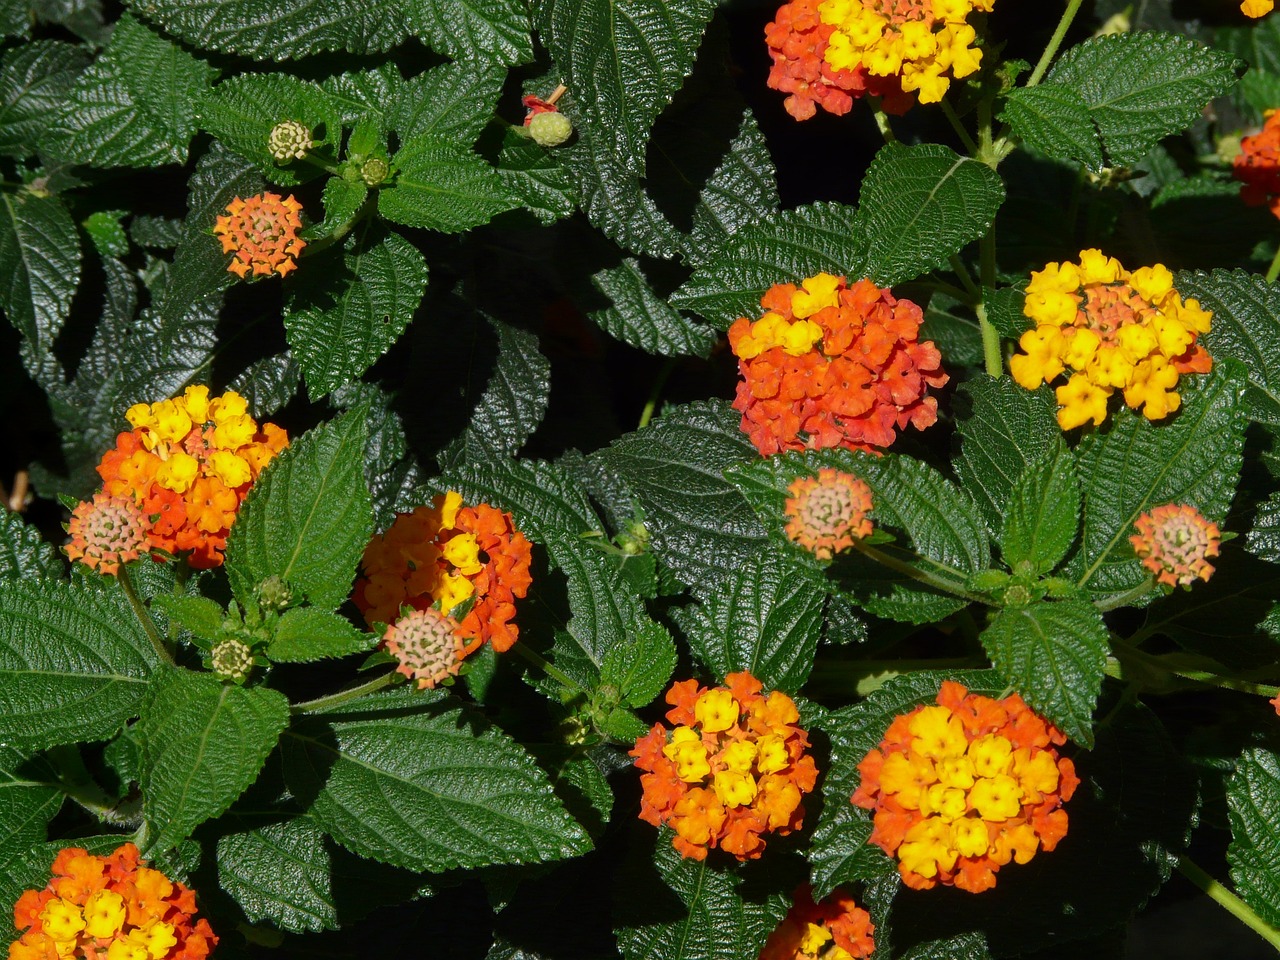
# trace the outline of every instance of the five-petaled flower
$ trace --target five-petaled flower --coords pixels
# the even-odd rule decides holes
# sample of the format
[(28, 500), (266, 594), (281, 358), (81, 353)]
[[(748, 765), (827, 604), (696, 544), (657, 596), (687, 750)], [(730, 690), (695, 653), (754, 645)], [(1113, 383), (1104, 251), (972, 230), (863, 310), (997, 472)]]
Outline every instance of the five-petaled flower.
[(1159, 582), (1171, 586), (1189, 586), (1198, 578), (1206, 582), (1215, 569), (1206, 558), (1219, 556), (1221, 533), (1217, 525), (1205, 519), (1194, 506), (1169, 504), (1157, 507), (1140, 515), (1134, 525), (1137, 532), (1129, 538), (1138, 557)]
[(862, 782), (850, 800), (856, 805), (875, 812), (871, 841), (897, 860), (899, 872), (907, 886), (923, 890), (941, 883), (975, 893), (994, 887), (998, 870), (1012, 860), (1025, 864), (1041, 849), (1050, 852), (1067, 833), (1067, 814), (1060, 806), (1071, 797), (1079, 783), (1071, 759), (1060, 757), (1054, 746), (1065, 744), (1065, 735), (1030, 709), (1016, 693), (999, 700), (969, 693), (959, 682), (944, 681), (934, 705), (923, 705), (894, 719), (881, 742), (857, 765)]
[(784, 512), (788, 519), (785, 530), (788, 537), (823, 560), (829, 560), (837, 553), (852, 546), (855, 539), (865, 538), (872, 533), (872, 523), (868, 516), (872, 505), (870, 487), (860, 478), (829, 468), (821, 468), (816, 477), (800, 477), (790, 484)]
[(213, 233), (221, 238), (223, 252), (234, 254), (228, 270), (243, 279), (251, 272), (253, 278), (278, 274), (283, 277), (296, 268), (296, 258), (307, 244), (297, 235), (302, 228), (301, 205), (292, 195), (285, 199), (271, 191), (245, 199), (237, 196), (226, 208), (227, 214), (217, 218)]
[(869, 957), (875, 952), (874, 928), (868, 911), (858, 906), (852, 897), (838, 889), (818, 904), (812, 900), (812, 888), (806, 884), (798, 888), (793, 895), (793, 905), (782, 922), (770, 935), (758, 960), (852, 960)]

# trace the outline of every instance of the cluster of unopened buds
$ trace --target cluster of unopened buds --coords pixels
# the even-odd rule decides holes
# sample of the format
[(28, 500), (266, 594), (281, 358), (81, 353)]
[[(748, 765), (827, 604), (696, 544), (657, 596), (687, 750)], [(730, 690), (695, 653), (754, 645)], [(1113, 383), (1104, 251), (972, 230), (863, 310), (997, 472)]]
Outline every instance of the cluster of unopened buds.
[(104, 574), (117, 574), (119, 566), (153, 550), (169, 554), (186, 552), (192, 568), (221, 566), (227, 536), (245, 496), (263, 469), (287, 444), (286, 432), (272, 423), (258, 424), (247, 412), (247, 400), (233, 391), (210, 399), (207, 386), (193, 386), (174, 399), (133, 405), (125, 414), (133, 430), (118, 434), (116, 446), (105, 454), (96, 469), (103, 480), (102, 491), (73, 510), (67, 554)]
[(849, 285), (843, 277), (819, 273), (801, 284), (776, 284), (760, 300), (766, 312), (758, 319), (738, 318), (728, 330), (729, 344), (738, 360), (741, 379), (733, 405), (742, 415), (742, 428), (764, 456), (781, 451), (841, 447), (871, 451), (887, 447), (908, 424), (923, 430), (937, 420), (937, 402), (926, 390), (943, 386), (949, 378), (942, 370), (940, 353), (932, 342), (917, 339), (923, 315), (917, 304), (896, 297), (865, 279)]
[(52, 864), (52, 878), (43, 890), (26, 890), (14, 907), (14, 922), (21, 936), (9, 946), (8, 960), (204, 960), (219, 941), (206, 920), (198, 918), (194, 892), (144, 864), (134, 844), (126, 843), (105, 857), (92, 855), (82, 848), (61, 849)]
[(795, 890), (792, 906), (783, 921), (770, 935), (758, 960), (855, 960), (872, 956), (875, 951), (874, 933), (875, 929), (868, 912), (857, 905), (853, 898), (840, 889), (818, 903), (814, 902), (811, 888), (806, 884)]
[(1067, 833), (1067, 814), (1060, 806), (1072, 796), (1079, 782), (1070, 759), (1059, 756), (1055, 747), (1066, 743), (1065, 735), (1029, 708), (1016, 693), (999, 700), (969, 693), (961, 683), (944, 681), (934, 705), (923, 705), (894, 719), (881, 742), (857, 765), (862, 781), (850, 800), (856, 805), (874, 812), (871, 841), (897, 860), (900, 877), (913, 889), (929, 889), (940, 883), (975, 893), (994, 887), (998, 870), (1012, 860), (1025, 865), (1040, 850), (1051, 851)]
[(278, 163), (286, 163), (290, 161), (304, 159), (313, 147), (312, 130), (307, 126), (295, 120), (285, 120), (275, 125), (270, 132), (268, 139), (268, 151)]
[(432, 504), (399, 514), (385, 533), (373, 537), (362, 558), (362, 575), (355, 585), (353, 599), (368, 623), (387, 623), (383, 646), (401, 662), (398, 671), (428, 689), (458, 673), (464, 659), (488, 641), (498, 653), (508, 650), (518, 638), (514, 601), (525, 596), (530, 585), (531, 544), (515, 526), (511, 515), (486, 504), (466, 507), (459, 493), (451, 491), (436, 497)]
[(1198, 579), (1207, 581), (1215, 569), (1207, 560), (1220, 554), (1221, 532), (1217, 525), (1209, 521), (1192, 505), (1169, 505), (1158, 506), (1140, 515), (1135, 522), (1136, 533), (1129, 538), (1136, 554), (1145, 568), (1155, 575), (1157, 582), (1172, 587), (1181, 586), (1188, 587)]
[(234, 255), (227, 269), (242, 279), (250, 279), (277, 274), (283, 277), (298, 266), (296, 260), (307, 244), (298, 235), (303, 226), (301, 218), (302, 205), (291, 195), (286, 198), (270, 191), (243, 199), (237, 196), (226, 208), (226, 214), (217, 218), (212, 232), (221, 239), (223, 252)]
[(799, 477), (789, 485), (784, 511), (787, 518), (785, 532), (789, 539), (813, 553), (821, 560), (829, 560), (837, 553), (852, 547), (855, 541), (871, 535), (873, 525), (868, 515), (872, 505), (870, 488), (864, 481), (849, 474), (830, 468), (821, 468), (816, 476)]
[(762, 694), (762, 684), (746, 672), (727, 674), (725, 686), (708, 689), (691, 680), (675, 683), (666, 695), (671, 730), (659, 722), (630, 751), (643, 775), (640, 818), (656, 826), (667, 824), (675, 830), (674, 847), (684, 856), (702, 861), (710, 848), (720, 847), (742, 860), (758, 858), (765, 847), (764, 833), (788, 834), (802, 825), (802, 798), (814, 788), (818, 770), (807, 752), (808, 734), (798, 725), (799, 714), (793, 701), (780, 691)]
[(1196, 339), (1209, 331), (1212, 317), (1195, 299), (1183, 299), (1173, 287), (1173, 274), (1161, 264), (1128, 272), (1118, 261), (1095, 249), (1081, 251), (1079, 263), (1049, 263), (1042, 271), (1034, 272), (1026, 290), (1024, 313), (1037, 325), (1019, 338), (1021, 352), (1010, 359), (1010, 372), (1017, 383), (1030, 391), (1070, 370), (1068, 382), (1056, 389), (1059, 423), (1064, 431), (1091, 422), (1100, 427), (1106, 420), (1110, 396), (1120, 390), (1126, 404), (1154, 422), (1179, 409), (1181, 398), (1176, 389), (1181, 374), (1209, 372), (1213, 361)]

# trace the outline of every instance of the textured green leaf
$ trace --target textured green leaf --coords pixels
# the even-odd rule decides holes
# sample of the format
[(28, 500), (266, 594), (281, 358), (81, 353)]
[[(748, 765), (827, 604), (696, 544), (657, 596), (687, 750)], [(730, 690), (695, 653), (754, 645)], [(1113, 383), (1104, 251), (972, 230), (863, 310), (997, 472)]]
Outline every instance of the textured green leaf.
[(475, 141), (490, 120), (502, 88), (505, 72), (492, 61), (468, 60), (442, 65), (421, 74), (399, 87), (394, 97), (386, 105), (388, 125), (397, 132), (402, 141), (432, 139), (439, 145), (456, 144), (469, 145)]
[(1248, 550), (1256, 556), (1273, 563), (1280, 563), (1280, 492), (1273, 494), (1259, 505), (1253, 526), (1248, 535), (1246, 542)]
[(957, 366), (980, 367), (983, 362), (983, 349), (982, 336), (978, 321), (971, 308), (942, 293), (936, 293), (930, 298), (918, 335), (920, 341), (932, 341), (945, 359), (947, 371), (954, 371)]
[(1166, 423), (1155, 424), (1125, 408), (1116, 412), (1110, 431), (1084, 437), (1077, 450), (1085, 507), (1080, 550), (1069, 567), (1070, 575), (1098, 597), (1114, 596), (1140, 585), (1148, 574), (1135, 557), (1128, 539), (1138, 516), (1153, 507), (1168, 504), (1192, 504), (1211, 521), (1220, 522), (1226, 516), (1239, 476), (1245, 419), (1241, 397), (1245, 388), (1244, 370), (1237, 362), (1218, 361), (1212, 374), (1184, 378), (1183, 409)]
[(161, 611), (173, 622), (191, 632), (194, 636), (209, 641), (216, 640), (227, 615), (222, 606), (214, 600), (201, 596), (183, 596), (167, 594), (161, 594), (154, 597), (153, 606)]
[(822, 629), (825, 590), (821, 582), (770, 552), (760, 552), (746, 562), (736, 577), (724, 579), (718, 591), (708, 593), (702, 602), (672, 612), (695, 656), (719, 678), (736, 671), (748, 671), (768, 688), (794, 693), (807, 681)]
[(358, 703), (302, 718), (285, 734), (284, 765), (288, 786), (325, 830), (353, 852), (412, 869), (436, 872), (457, 867), (472, 868), (503, 863), (531, 863), (578, 855), (591, 847), (584, 830), (566, 814), (545, 776), (519, 745), (456, 700), (439, 694), (398, 691), (366, 697)]
[(704, 402), (669, 409), (645, 429), (626, 435), (592, 457), (608, 472), (618, 475), (642, 506), (654, 554), (699, 595), (716, 588), (721, 579), (730, 578), (764, 545), (764, 530), (741, 494), (722, 476), (726, 467), (755, 459), (759, 455), (738, 429), (739, 415), (724, 403)]
[(1062, 442), (1043, 459), (1026, 469), (1013, 487), (1007, 507), (1000, 542), (1003, 560), (1013, 570), (1020, 564), (1030, 563), (1035, 574), (1047, 574), (1063, 559), (1074, 540), (1079, 526), (1080, 502), (1079, 482), (1072, 453)]
[(1111, 165), (1133, 165), (1162, 138), (1185, 129), (1197, 119), (1207, 102), (1231, 89), (1244, 66), (1232, 55), (1204, 46), (1186, 38), (1163, 32), (1137, 32), (1094, 37), (1067, 50), (1047, 76), (1050, 82), (1076, 91), (1088, 107)]
[(1008, 608), (999, 612), (980, 638), (993, 663), (1034, 710), (1046, 717), (1074, 740), (1087, 748), (1093, 745), (1092, 716), (1100, 691), (1109, 644), (1108, 632), (1096, 607), (1084, 601), (1068, 600), (1057, 602), (1042, 602), (1023, 608)]
[(322, 197), (325, 213), (323, 221), (304, 229), (302, 236), (307, 240), (329, 237), (342, 230), (348, 229), (368, 198), (369, 188), (362, 180), (351, 181), (335, 175), (326, 181)]
[(496, 169), (506, 188), (508, 194), (542, 223), (550, 223), (573, 214), (577, 204), (577, 190), (568, 170), (555, 159), (551, 151), (510, 129), (505, 134)]
[(1226, 793), (1232, 836), (1232, 841), (1228, 851), (1232, 879), (1241, 897), (1265, 922), (1280, 927), (1280, 851), (1275, 842), (1275, 824), (1280, 821), (1280, 760), (1275, 753), (1261, 748), (1247, 750), (1239, 759), (1234, 774), (1228, 779)]
[(947, 263), (949, 257), (987, 233), (1006, 194), (1000, 177), (987, 165), (961, 156), (945, 146), (930, 143), (911, 147), (890, 143), (880, 149), (864, 177), (855, 229), (864, 246), (853, 273), (866, 276), (885, 287), (911, 279)]
[(256, 585), (274, 574), (301, 589), (312, 606), (334, 609), (348, 597), (358, 561), (372, 533), (372, 509), (362, 473), (363, 451), (366, 437), (365, 408), (358, 408), (299, 437), (267, 467), (243, 503), (228, 540), (226, 568), (236, 597), (245, 607), (254, 602)]
[(789, 210), (737, 230), (718, 249), (707, 255), (692, 276), (670, 299), (673, 306), (694, 311), (724, 330), (741, 315), (754, 316), (760, 312), (760, 298), (772, 284), (800, 281), (819, 272), (849, 275), (865, 262), (865, 245), (861, 239), (855, 209), (849, 206), (824, 202)]
[(0, 581), (10, 580), (17, 581), (24, 580), (59, 579), (65, 574), (65, 565), (57, 550), (44, 540), (36, 528), (25, 523), (20, 514), (7, 510), (0, 511)]
[(703, 187), (693, 213), (691, 234), (688, 241), (690, 258), (699, 264), (713, 255), (731, 235), (769, 215), (776, 215), (780, 207), (775, 168), (763, 135), (748, 109), (743, 113), (739, 130), (720, 164)]
[(197, 130), (197, 112), (218, 72), (126, 14), (115, 24), (110, 41), (98, 61), (78, 77), (59, 116), (51, 122), (41, 143), (44, 150), (72, 162), (104, 167), (121, 166), (143, 167), (185, 162), (190, 139)]
[(625, 174), (642, 175), (650, 127), (691, 70), (701, 38), (716, 5), (710, 0), (686, 0), (680, 3), (655, 0), (538, 0), (533, 5), (535, 22), (542, 40), (562, 72), (562, 80), (573, 92), (573, 116), (617, 161)]
[(46, 840), (46, 826), (62, 805), (65, 795), (57, 780), (57, 773), (43, 761), (31, 759), (21, 752), (10, 747), (0, 747), (0, 875), (8, 874), (10, 866), (33, 846)]
[(981, 933), (967, 933), (943, 940), (937, 940), (915, 946), (903, 954), (900, 960), (990, 960), (991, 954)]
[(625, 925), (615, 930), (623, 956), (629, 960), (736, 960), (758, 956), (765, 940), (786, 914), (791, 899), (787, 893), (769, 893), (746, 886), (740, 867), (722, 865), (713, 858), (701, 861), (683, 858), (671, 846), (669, 832), (664, 831), (657, 836), (653, 857), (660, 879), (648, 877), (635, 882), (643, 893), (623, 887), (617, 899), (623, 905), (617, 918)]
[(102, 257), (125, 257), (130, 249), (127, 233), (120, 221), (128, 212), (120, 209), (110, 211), (95, 211), (81, 222), (95, 248)]
[(333, 613), (311, 607), (298, 607), (286, 611), (281, 617), (266, 652), (268, 657), (277, 662), (304, 662), (368, 651), (375, 645), (373, 638), (357, 628), (344, 618)]
[(1028, 146), (1055, 159), (1079, 161), (1094, 171), (1100, 170), (1104, 163), (1097, 131), (1080, 91), (1065, 83), (1047, 82), (1034, 87), (1019, 87), (1007, 92), (1000, 116)]
[(141, 780), (144, 816), (151, 828), (151, 846), (163, 851), (186, 839), (197, 826), (222, 812), (254, 781), (288, 721), (288, 700), (280, 693), (262, 686), (249, 688), (223, 683), (211, 674), (174, 669), (161, 678), (138, 723), (136, 731), (143, 744), (144, 765)]
[(259, 420), (267, 419), (291, 400), (298, 390), (301, 378), (300, 370), (287, 351), (257, 360), (229, 382), (228, 388), (247, 398), (249, 412)]
[(125, 721), (134, 716), (148, 692), (148, 679), (157, 664), (155, 652), (120, 590), (105, 592), (58, 582), (24, 580), (0, 585), (0, 742), (24, 749), (36, 750), (63, 743), (109, 738)]
[(620, 265), (600, 271), (591, 277), (592, 286), (613, 302), (609, 308), (592, 312), (590, 318), (613, 337), (650, 353), (671, 356), (686, 355), (707, 356), (718, 338), (717, 331), (707, 326), (687, 319), (654, 293), (638, 261), (627, 257)]
[(394, 344), (413, 317), (425, 290), (428, 270), (422, 255), (412, 243), (393, 231), (374, 238), (352, 235), (343, 246), (340, 266), (336, 254), (302, 275), (288, 301), (284, 322), (293, 358), (299, 363), (313, 401), (360, 375)]
[(416, 459), (410, 455), (403, 422), (399, 414), (393, 409), (394, 395), (372, 384), (355, 382), (335, 392), (330, 401), (341, 410), (365, 405), (369, 410), (368, 425), (369, 435), (365, 443), (364, 464), (365, 481), (371, 494), (378, 529), (383, 529), (390, 525), (397, 511), (406, 511), (421, 503), (421, 498), (415, 498), (413, 492), (421, 480)]
[(615, 645), (605, 652), (601, 665), (600, 684), (610, 684), (617, 688), (623, 702), (637, 708), (647, 705), (666, 689), (677, 663), (677, 650), (670, 635), (662, 625), (649, 622), (638, 631), (633, 642)]
[(454, 146), (439, 145), (434, 139), (406, 145), (392, 158), (398, 171), (394, 185), (379, 191), (379, 213), (393, 222), (447, 232), (458, 232), (484, 223), (515, 205), (497, 172), (478, 155)]
[(89, 59), (83, 50), (70, 44), (57, 41), (36, 41), (8, 50), (0, 61), (0, 155), (27, 156), (36, 154), (36, 146), (51, 119), (68, 97), (76, 79), (89, 63)]
[(971, 408), (959, 421), (961, 452), (954, 465), (955, 472), (963, 487), (978, 504), (989, 530), (999, 532), (1003, 525), (1006, 506), (1020, 477), (1032, 466), (1050, 456), (1061, 441), (1052, 391), (1044, 389), (1034, 392), (1024, 390), (1007, 377), (995, 379), (980, 375), (966, 383), (960, 396)]
[(1182, 296), (1198, 300), (1203, 308), (1213, 313), (1211, 330), (1201, 338), (1214, 360), (1232, 358), (1244, 364), (1248, 371), (1248, 384), (1244, 399), (1249, 418), (1273, 427), (1280, 426), (1280, 291), (1257, 275), (1241, 271), (1216, 270), (1212, 272), (1180, 272), (1175, 279), (1177, 289)]
[(399, 96), (405, 85), (403, 77), (394, 62), (383, 62), (366, 69), (352, 71), (327, 78), (320, 84), (330, 101), (339, 108), (343, 122), (348, 125), (354, 125), (362, 120), (385, 120), (385, 115)]
[(0, 8), (0, 37), (24, 37), (28, 35), (31, 24), (31, 17), (29, 8), (24, 3), (9, 3)]
[(527, 5), (521, 0), (456, 0), (447, 3), (442, 0), (412, 0), (405, 7), (404, 14), (409, 32), (421, 39), (434, 49), (455, 59), (474, 58), (507, 64), (521, 63), (534, 59)]

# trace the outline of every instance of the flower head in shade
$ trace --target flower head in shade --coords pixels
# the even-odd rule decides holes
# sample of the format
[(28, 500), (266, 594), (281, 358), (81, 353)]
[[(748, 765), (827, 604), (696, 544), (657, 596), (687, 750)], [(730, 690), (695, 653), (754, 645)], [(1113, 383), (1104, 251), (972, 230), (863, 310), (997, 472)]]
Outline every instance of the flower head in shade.
[(1189, 505), (1163, 505), (1141, 514), (1135, 522), (1136, 533), (1129, 538), (1143, 566), (1156, 576), (1158, 582), (1172, 586), (1190, 586), (1197, 578), (1207, 582), (1214, 569), (1207, 558), (1219, 556), (1221, 532), (1217, 525), (1206, 520), (1197, 509)]
[(227, 214), (217, 218), (213, 233), (221, 238), (223, 252), (234, 254), (228, 269), (242, 279), (251, 273), (253, 278), (275, 274), (283, 276), (297, 267), (295, 259), (307, 245), (297, 234), (302, 229), (301, 205), (292, 195), (285, 199), (270, 191), (247, 199), (235, 198), (226, 208)]
[(784, 920), (770, 935), (758, 960), (855, 960), (872, 956), (875, 951), (873, 936), (875, 929), (868, 912), (857, 905), (852, 897), (838, 889), (820, 903), (814, 903), (811, 888), (806, 883), (795, 891), (792, 906)]
[(1072, 796), (1079, 782), (1070, 759), (1060, 757), (1055, 747), (1066, 742), (1060, 731), (1030, 710), (1016, 693), (999, 701), (970, 693), (960, 683), (944, 681), (934, 705), (924, 705), (894, 719), (882, 740), (858, 765), (862, 783), (852, 797), (853, 804), (874, 812), (870, 841), (898, 860), (898, 870), (907, 886), (923, 890), (941, 883), (975, 893), (994, 887), (997, 871), (1012, 860), (1025, 864), (1040, 850), (1051, 851), (1067, 833), (1067, 814), (1060, 806)]
[(765, 845), (764, 832), (789, 833), (802, 825), (802, 796), (812, 791), (818, 771), (807, 751), (808, 735), (797, 725), (800, 717), (793, 701), (782, 692), (761, 693), (762, 685), (746, 672), (726, 675), (726, 686), (707, 689), (693, 680), (678, 682), (667, 693), (665, 701), (673, 706), (666, 715), (673, 729), (657, 723), (630, 751), (643, 775), (640, 818), (656, 826), (667, 824), (675, 830), (674, 846), (684, 857), (703, 860), (710, 848), (721, 847), (741, 860), (758, 858)]
[(1106, 420), (1109, 398), (1119, 390), (1126, 404), (1152, 421), (1162, 419), (1178, 409), (1182, 400), (1176, 389), (1181, 374), (1209, 372), (1212, 361), (1196, 338), (1209, 331), (1212, 316), (1193, 299), (1183, 299), (1173, 287), (1173, 274), (1162, 264), (1130, 271), (1097, 249), (1081, 251), (1079, 263), (1051, 263), (1033, 275), (1026, 291), (1024, 314), (1037, 324), (1018, 341), (1022, 351), (1009, 360), (1014, 381), (1030, 391), (1065, 374), (1070, 378), (1056, 390), (1059, 424), (1065, 431), (1091, 421), (1100, 426)]
[[(1266, 205), (1274, 216), (1280, 217), (1280, 111), (1272, 110), (1266, 113), (1262, 130), (1251, 136), (1244, 137), (1241, 142), (1241, 152), (1232, 160), (1232, 174), (1241, 184), (1240, 194), (1243, 201), (1250, 206)], [(1267, 13), (1272, 5), (1267, 3)]]
[(182, 396), (153, 403), (138, 403), (125, 412), (133, 430), (118, 434), (116, 446), (104, 455), (97, 468), (106, 496), (128, 499), (140, 510), (151, 549), (172, 553), (187, 552), (192, 567), (207, 568), (221, 565), (227, 536), (242, 501), (263, 469), (287, 444), (286, 432), (272, 423), (258, 424), (247, 412), (247, 400), (233, 391), (211, 399), (207, 386), (188, 387)]
[(458, 616), (457, 629), (467, 656), (489, 641), (499, 653), (508, 650), (518, 637), (514, 601), (525, 596), (530, 585), (531, 546), (508, 514), (486, 504), (465, 506), (459, 493), (451, 492), (436, 497), (432, 504), (399, 514), (389, 529), (369, 542), (362, 560), (362, 576), (357, 582), (353, 598), (368, 623), (394, 621), (405, 606), (424, 611), (434, 606), (449, 617), (462, 605), (469, 604)]
[(411, 610), (388, 627), (383, 637), (383, 647), (399, 660), (398, 672), (417, 683), (419, 689), (431, 689), (449, 677), (457, 675), (466, 654), (458, 623), (447, 615), (433, 608)]
[(868, 516), (872, 505), (870, 488), (864, 481), (849, 474), (823, 467), (816, 477), (798, 477), (789, 487), (785, 510), (788, 521), (785, 529), (788, 537), (823, 560), (830, 560), (835, 553), (851, 547), (855, 539), (862, 539), (872, 533), (872, 523)]
[(52, 864), (52, 879), (43, 890), (26, 890), (14, 907), (14, 922), (21, 935), (9, 948), (9, 960), (56, 960), (60, 958), (96, 960), (204, 960), (219, 941), (206, 920), (197, 918), (194, 892), (146, 865), (134, 844), (128, 842), (106, 857), (90, 855), (85, 849), (72, 847), (61, 850)]
[(761, 453), (835, 447), (873, 451), (887, 447), (908, 424), (922, 430), (936, 421), (937, 401), (926, 392), (949, 381), (940, 366), (940, 354), (932, 342), (917, 340), (923, 311), (911, 301), (899, 300), (864, 278), (851, 286), (841, 277), (821, 273), (797, 285), (777, 284), (761, 298), (765, 313), (758, 319), (739, 318), (728, 330), (729, 344), (739, 360), (740, 381), (733, 406), (743, 414), (741, 426)]
[(73, 511), (68, 529), (71, 539), (65, 549), (70, 559), (79, 561), (105, 575), (116, 575), (120, 565), (136, 559), (151, 547), (145, 517), (132, 499), (118, 496), (109, 496), (101, 492), (94, 495), (91, 501), (82, 502)]

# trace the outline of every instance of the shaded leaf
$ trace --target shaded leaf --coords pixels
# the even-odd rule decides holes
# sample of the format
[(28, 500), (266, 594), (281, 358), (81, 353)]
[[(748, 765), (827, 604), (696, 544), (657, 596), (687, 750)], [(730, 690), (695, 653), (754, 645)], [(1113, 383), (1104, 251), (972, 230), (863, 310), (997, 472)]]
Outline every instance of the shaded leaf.
[(1227, 781), (1227, 799), (1232, 836), (1232, 841), (1227, 853), (1231, 868), (1231, 876), (1242, 899), (1265, 921), (1273, 926), (1280, 925), (1280, 852), (1274, 843), (1275, 825), (1280, 817), (1280, 760), (1275, 753), (1261, 748), (1247, 750), (1240, 758), (1234, 773)]
[(62, 579), (66, 569), (62, 558), (54, 547), (45, 541), (37, 528), (24, 522), (21, 514), (5, 509), (0, 509), (0, 581), (30, 581), (46, 579)]
[(407, 145), (395, 154), (393, 162), (398, 171), (394, 184), (379, 190), (378, 209), (383, 217), (397, 223), (447, 232), (458, 232), (487, 222), (498, 214), (512, 208), (514, 203), (497, 172), (479, 156), (469, 151), (428, 139)]
[(52, 117), (63, 105), (79, 75), (91, 61), (84, 51), (72, 44), (56, 41), (35, 41), (10, 49), (0, 60), (0, 155), (27, 156), (36, 154), (36, 146)]
[(600, 271), (591, 277), (591, 283), (597, 290), (612, 301), (612, 307), (590, 313), (590, 318), (613, 337), (647, 352), (667, 356), (687, 355), (706, 356), (719, 337), (713, 328), (687, 319), (654, 293), (637, 260), (627, 257), (620, 265)]
[(1079, 525), (1080, 503), (1079, 485), (1074, 458), (1065, 444), (1059, 443), (1046, 458), (1025, 470), (1013, 488), (1006, 510), (1000, 541), (1003, 560), (1012, 570), (1024, 563), (1030, 564), (1035, 575), (1048, 573), (1063, 559), (1073, 542)]

